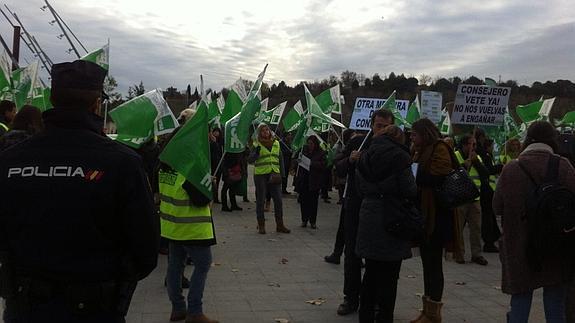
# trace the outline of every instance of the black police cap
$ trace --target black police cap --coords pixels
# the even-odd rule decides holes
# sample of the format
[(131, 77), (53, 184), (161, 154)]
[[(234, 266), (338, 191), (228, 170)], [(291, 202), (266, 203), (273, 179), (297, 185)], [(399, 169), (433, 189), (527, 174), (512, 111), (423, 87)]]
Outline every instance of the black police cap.
[(51, 80), (52, 91), (63, 89), (89, 90), (92, 91), (102, 91), (104, 80), (107, 74), (107, 70), (92, 62), (81, 60), (77, 60), (73, 62), (66, 62), (52, 65)]

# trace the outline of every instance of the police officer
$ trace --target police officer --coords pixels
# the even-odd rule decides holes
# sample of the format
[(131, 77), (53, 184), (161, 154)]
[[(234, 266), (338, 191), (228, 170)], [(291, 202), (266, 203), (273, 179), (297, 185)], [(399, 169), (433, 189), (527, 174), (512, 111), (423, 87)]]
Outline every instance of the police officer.
[(6, 302), (4, 322), (123, 322), (137, 282), (145, 277), (156, 267), (157, 261), (159, 220), (154, 213), (153, 201), (140, 156), (128, 148), (109, 139), (102, 133), (103, 120), (94, 113), (100, 109), (100, 98), (106, 71), (94, 63), (82, 61), (52, 65), (51, 99), (54, 108), (45, 112), (43, 116), (46, 129), (34, 137), (0, 154), (0, 260), (2, 264), (0, 283), (0, 291)]

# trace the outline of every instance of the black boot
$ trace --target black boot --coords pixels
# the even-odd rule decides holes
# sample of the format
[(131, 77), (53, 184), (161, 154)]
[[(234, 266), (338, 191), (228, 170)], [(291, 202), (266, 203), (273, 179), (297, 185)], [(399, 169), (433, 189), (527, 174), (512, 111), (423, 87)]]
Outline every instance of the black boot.
[(339, 305), (337, 312), (337, 314), (343, 316), (356, 312), (359, 306), (357, 303), (355, 303), (351, 302), (346, 299), (344, 299), (343, 303)]
[(330, 254), (332, 255), (326, 256), (324, 258), (325, 262), (331, 263), (334, 264), (340, 264), (340, 256), (339, 256), (334, 253)]

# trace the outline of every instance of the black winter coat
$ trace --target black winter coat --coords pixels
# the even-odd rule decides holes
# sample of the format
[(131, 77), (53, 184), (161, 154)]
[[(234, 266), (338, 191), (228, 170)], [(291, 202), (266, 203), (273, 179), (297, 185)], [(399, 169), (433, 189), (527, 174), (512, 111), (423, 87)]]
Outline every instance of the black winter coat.
[(2, 262), (8, 260), (16, 269), (17, 274), (59, 281), (79, 283), (143, 279), (156, 267), (159, 242), (159, 220), (155, 212), (151, 193), (141, 159), (133, 150), (109, 139), (101, 133), (102, 125), (101, 118), (87, 112), (56, 108), (44, 112), (45, 130), (33, 137), (0, 153), (0, 251), (5, 257)]
[(409, 241), (398, 238), (388, 233), (385, 229), (388, 224), (396, 221), (403, 216), (400, 205), (406, 200), (415, 200), (417, 193), (417, 187), (411, 169), (411, 157), (406, 147), (395, 142), (387, 136), (381, 136), (373, 139), (367, 151), (363, 152), (356, 170), (356, 185), (358, 192), (363, 198), (360, 211), (359, 225), (357, 234), (356, 253), (358, 257), (380, 261), (398, 261), (411, 257), (411, 246)]

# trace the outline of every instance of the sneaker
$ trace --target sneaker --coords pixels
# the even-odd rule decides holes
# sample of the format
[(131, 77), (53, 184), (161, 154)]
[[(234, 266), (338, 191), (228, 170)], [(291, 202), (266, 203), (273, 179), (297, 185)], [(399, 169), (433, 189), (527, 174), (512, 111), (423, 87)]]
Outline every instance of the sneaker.
[(471, 261), (477, 264), (484, 266), (488, 265), (488, 261), (482, 256), (477, 256), (479, 257), (472, 257)]
[(343, 300), (345, 301), (341, 304), (339, 306), (337, 310), (337, 314), (341, 316), (343, 316), (351, 314), (357, 311), (358, 307), (358, 304), (356, 303), (352, 303), (346, 300)]
[(340, 257), (332, 253), (331, 255), (327, 256), (324, 257), (325, 262), (335, 264), (340, 264)]

